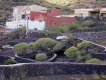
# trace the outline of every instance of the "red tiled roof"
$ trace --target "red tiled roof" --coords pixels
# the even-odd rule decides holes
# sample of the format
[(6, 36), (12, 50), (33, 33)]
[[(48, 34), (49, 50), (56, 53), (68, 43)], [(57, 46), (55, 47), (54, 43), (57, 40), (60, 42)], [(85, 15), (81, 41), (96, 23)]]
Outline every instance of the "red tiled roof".
[(22, 11), (28, 7), (29, 6), (24, 6), (18, 11)]

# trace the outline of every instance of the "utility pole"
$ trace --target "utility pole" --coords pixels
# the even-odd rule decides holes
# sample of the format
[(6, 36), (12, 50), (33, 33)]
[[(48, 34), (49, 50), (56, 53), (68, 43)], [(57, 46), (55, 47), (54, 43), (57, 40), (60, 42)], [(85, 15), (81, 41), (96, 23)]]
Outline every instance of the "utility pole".
[(27, 17), (27, 21), (26, 30), (26, 36), (29, 32), (28, 27), (28, 21), (29, 17)]

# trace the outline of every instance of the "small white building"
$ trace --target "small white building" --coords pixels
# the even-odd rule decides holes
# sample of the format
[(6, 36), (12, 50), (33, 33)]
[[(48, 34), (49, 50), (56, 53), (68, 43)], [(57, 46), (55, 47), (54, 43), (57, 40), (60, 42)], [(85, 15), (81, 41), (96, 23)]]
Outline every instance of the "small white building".
[(98, 16), (96, 15), (100, 14), (100, 10), (96, 9), (95, 10), (93, 9), (75, 9), (74, 15), (80, 17), (89, 17)]
[(14, 29), (20, 27), (25, 26), (29, 29), (33, 29), (37, 28), (39, 30), (43, 30), (45, 27), (45, 23), (46, 25), (45, 21), (39, 22), (40, 21), (35, 21), (27, 20), (29, 21), (25, 20), (27, 21), (16, 21), (6, 22), (6, 28), (9, 29)]
[(93, 9), (75, 9), (75, 13), (74, 11), (75, 15), (75, 16), (84, 17), (92, 16), (90, 15), (92, 14), (88, 11), (93, 11)]

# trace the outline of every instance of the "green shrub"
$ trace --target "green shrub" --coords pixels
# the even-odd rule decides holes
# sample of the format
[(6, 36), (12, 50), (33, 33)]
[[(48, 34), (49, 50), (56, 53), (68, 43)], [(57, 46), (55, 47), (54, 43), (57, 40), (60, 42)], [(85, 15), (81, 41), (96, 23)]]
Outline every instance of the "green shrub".
[(59, 31), (62, 33), (66, 33), (64, 32), (69, 30), (68, 29), (65, 25), (65, 27), (63, 26), (58, 26), (57, 29)]
[(57, 43), (58, 42), (54, 40), (49, 38), (41, 38), (39, 39), (33, 43), (33, 48), (38, 50), (41, 49), (39, 50), (44, 50), (49, 48), (53, 48)]
[(26, 31), (26, 27), (22, 27), (24, 26), (17, 28), (12, 31), (12, 33), (23, 32), (21, 31)]
[(36, 58), (35, 59), (39, 61), (43, 61), (43, 60), (47, 59), (47, 55), (44, 53), (39, 53), (35, 56)]
[(95, 53), (100, 53), (102, 51), (99, 49), (94, 50)]
[(64, 45), (68, 44), (68, 43), (67, 39), (63, 39), (65, 40), (57, 41), (63, 44)]
[(102, 44), (105, 45), (106, 45), (106, 41), (103, 41)]
[(84, 56), (78, 55), (77, 57), (77, 61), (82, 61), (83, 57)]
[(20, 44), (15, 44), (17, 45), (13, 46), (13, 49), (11, 50), (13, 50), (15, 54), (19, 54), (25, 51), (27, 51), (28, 47), (29, 49), (29, 44), (25, 43), (18, 43)]
[(79, 52), (77, 47), (71, 47), (64, 52), (64, 53), (68, 58), (72, 59), (76, 59), (78, 54), (80, 51)]
[(85, 62), (88, 63), (92, 63), (101, 64), (103, 62), (101, 60), (95, 58), (91, 59)]
[(94, 22), (90, 20), (87, 20), (83, 22), (82, 25), (84, 27), (93, 27), (94, 23)]
[(92, 56), (91, 55), (87, 55), (86, 57), (86, 61), (90, 60), (91, 58), (92, 60)]
[(86, 55), (87, 53), (88, 52), (84, 49), (79, 50), (81, 51), (81, 55)]
[(11, 64), (15, 64), (17, 62), (15, 60), (9, 59), (7, 60), (5, 60), (4, 64), (7, 65)]
[(85, 49), (90, 46), (91, 42), (92, 41), (84, 41), (80, 43), (77, 45), (78, 50), (79, 49)]
[(97, 24), (98, 27), (106, 27), (106, 26), (105, 22), (101, 21), (98, 21)]
[(66, 40), (69, 42), (74, 41), (74, 37), (72, 36), (71, 36)]
[(78, 25), (79, 24), (73, 23), (68, 26), (68, 27), (70, 31), (76, 29), (77, 29)]
[(64, 45), (63, 43), (59, 42), (53, 47), (53, 50), (57, 51), (58, 50), (62, 49)]
[(13, 30), (14, 31), (6, 32), (5, 35), (11, 34), (9, 35), (16, 33), (23, 32), (24, 31), (25, 32), (26, 31), (26, 27), (20, 27)]

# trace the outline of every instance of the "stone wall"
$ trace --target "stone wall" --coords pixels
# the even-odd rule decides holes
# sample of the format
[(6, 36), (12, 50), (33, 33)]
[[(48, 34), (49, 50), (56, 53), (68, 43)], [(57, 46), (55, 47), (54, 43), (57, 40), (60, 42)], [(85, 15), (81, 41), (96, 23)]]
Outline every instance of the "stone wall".
[(72, 33), (69, 35), (76, 37), (74, 38), (79, 38), (90, 41), (97, 42), (103, 41), (106, 40), (106, 32), (83, 32), (81, 33)]
[[(78, 64), (67, 62), (60, 62), (62, 63), (58, 62), (54, 63), (52, 62), (48, 62), (46, 63), (28, 63), (24, 64), (26, 63), (21, 64), (7, 65), (6, 66), (4, 65), (0, 66), (0, 80), (13, 80), (18, 79), (18, 78), (23, 76), (27, 76), (32, 77), (30, 76), (35, 76), (40, 75), (38, 76), (45, 75), (50, 75), (65, 74), (82, 74), (80, 73), (87, 74), (92, 74), (94, 71), (99, 74), (103, 72), (106, 73), (106, 65), (90, 64), (76, 63)], [(5, 79), (2, 79), (3, 78)]]
[(82, 22), (86, 20), (99, 21), (106, 21), (106, 17), (76, 17), (77, 21), (78, 21)]

